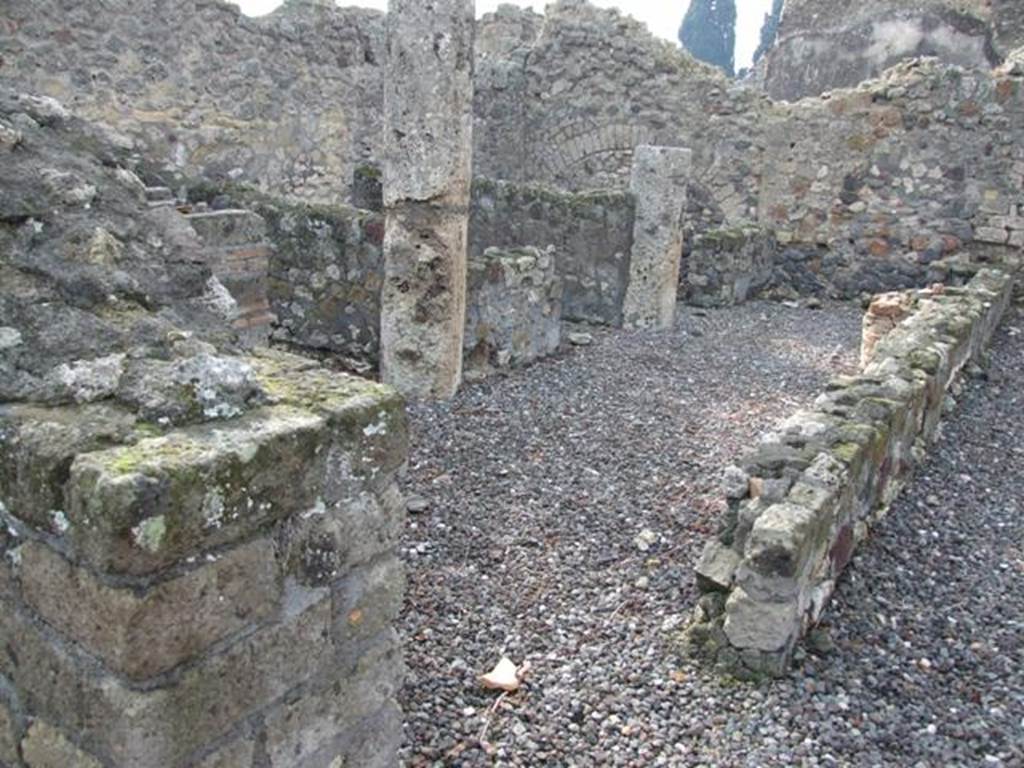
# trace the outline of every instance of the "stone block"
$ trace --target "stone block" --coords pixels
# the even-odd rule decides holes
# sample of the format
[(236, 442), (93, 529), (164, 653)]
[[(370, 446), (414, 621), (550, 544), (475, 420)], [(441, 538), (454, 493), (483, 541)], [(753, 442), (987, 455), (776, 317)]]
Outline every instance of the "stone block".
[(726, 617), (724, 623), (724, 631), (731, 645), (740, 650), (757, 650), (767, 652), (788, 651), (799, 637), (802, 621), (797, 600), (781, 602), (764, 602), (754, 599), (741, 588), (735, 588), (726, 602)]
[(135, 689), (127, 686), (60, 641), (21, 610), (6, 610), (0, 617), (0, 633), (17, 653), (0, 656), (0, 670), (22, 694), (25, 709), (75, 737), (78, 744), (120, 766), (135, 768), (163, 768), (181, 763), (185, 758), (239, 725), (243, 719), (308, 682), (333, 673), (337, 666), (331, 634), (332, 616), (329, 591), (294, 589), (285, 599), (285, 610), (279, 621), (238, 639), (218, 653), (167, 678), (156, 688)]
[(320, 369), (297, 370), (280, 356), (269, 353), (251, 359), (264, 391), (278, 404), (255, 410), (235, 420), (182, 428), (129, 446), (83, 454), (74, 461), (70, 474), (67, 537), (76, 555), (97, 569), (143, 575), (248, 536), (285, 518), (325, 516), (332, 520), (364, 510), (386, 515), (368, 495), (385, 492), (406, 455), (406, 424), (401, 400), (388, 387)]
[(60, 533), (66, 511), (65, 485), (69, 477), (73, 459), (79, 453), (133, 440), (136, 419), (126, 411), (106, 404), (47, 408), (27, 405), (0, 405), (0, 501), (10, 514), (35, 527), (53, 533)]
[(629, 280), (623, 310), (624, 326), (634, 328), (668, 329), (674, 325), (676, 302), (683, 243), (683, 221), (693, 153), (687, 149), (641, 145), (634, 150), (630, 190), (636, 199), (636, 208)]
[(271, 540), (261, 539), (222, 553), (201, 558), (197, 567), (153, 586), (139, 589), (106, 584), (91, 572), (73, 565), (45, 544), (28, 541), (20, 548), (20, 576), (24, 601), (48, 624), (104, 661), (109, 668), (136, 681), (154, 677), (207, 650), (213, 644), (277, 612), (280, 602), (281, 580)]
[(731, 548), (716, 540), (712, 540), (706, 544), (699, 561), (695, 569), (699, 586), (702, 591), (727, 591), (732, 588), (734, 577), (742, 559), (741, 555)]
[[(357, 754), (360, 741), (367, 736), (366, 725), (381, 711), (395, 706), (395, 699), (401, 686), (404, 672), (399, 645), (395, 637), (390, 643), (385, 639), (373, 645), (353, 667), (327, 677), (326, 681), (294, 698), (290, 698), (266, 716), (267, 750), (272, 768), (291, 768), (298, 765), (333, 765), (340, 759), (340, 765), (365, 765)], [(371, 756), (375, 760), (383, 760), (382, 765), (394, 765), (401, 728), (392, 727), (377, 734), (383, 739), (379, 747), (382, 753)]]
[(792, 503), (774, 504), (758, 517), (746, 542), (744, 559), (738, 579), (746, 591), (759, 600), (789, 600), (798, 595), (814, 559), (827, 546), (828, 524), (823, 520), (826, 516)]
[(326, 471), (324, 459), (330, 442), (324, 418), (288, 405), (257, 410), (230, 422), (184, 428), (128, 446), (79, 455), (71, 466), (67, 537), (76, 556), (95, 568), (138, 575), (148, 574), (250, 534), (288, 516), (302, 514), (323, 503), (321, 484)]

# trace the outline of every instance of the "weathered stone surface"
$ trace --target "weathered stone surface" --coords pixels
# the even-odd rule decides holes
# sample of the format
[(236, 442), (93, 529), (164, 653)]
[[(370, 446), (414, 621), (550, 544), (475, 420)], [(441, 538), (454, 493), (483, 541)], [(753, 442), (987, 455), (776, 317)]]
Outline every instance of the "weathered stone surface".
[(913, 310), (914, 298), (907, 293), (888, 293), (875, 297), (864, 316), (863, 323), (860, 362), (861, 368), (865, 368), (872, 360), (878, 343), (901, 323)]
[[(890, 322), (911, 311), (877, 343), (870, 363), (859, 376), (837, 378), (811, 408), (788, 418), (764, 436), (758, 449), (741, 463), (751, 478), (741, 499), (741, 470), (729, 473), (730, 510), (724, 521), (725, 533), (708, 545), (695, 573), (704, 598), (722, 599), (721, 591), (729, 592), (723, 612), (701, 612), (688, 634), (695, 652), (738, 674), (784, 674), (792, 648), (807, 627), (819, 621), (840, 576), (860, 542), (892, 501), (921, 454), (919, 446), (934, 437), (956, 375), (982, 354), (1011, 299), (1013, 277), (1001, 271), (981, 269), (965, 288), (937, 288), (903, 296), (884, 296), (874, 303), (876, 318)], [(767, 503), (784, 492), (785, 500)]]
[(204, 758), (197, 764), (197, 768), (252, 768), (254, 759), (255, 745), (255, 740), (252, 734), (246, 733), (225, 746), (215, 750)]
[(716, 589), (727, 591), (731, 590), (736, 571), (741, 562), (742, 558), (734, 549), (716, 540), (712, 540), (706, 544), (695, 570), (697, 577), (705, 591)]
[(619, 326), (622, 322), (622, 310), (628, 278), (633, 235), (635, 203), (632, 196), (624, 191), (602, 191), (572, 193), (543, 186), (497, 181), (477, 177), (473, 183), (469, 237), (470, 259), (478, 259), (491, 247), (506, 249), (530, 246), (543, 250), (554, 247), (556, 272), (563, 282), (562, 318), (570, 320)]
[(0, 763), (14, 766), (19, 758), (18, 752), (19, 738), (14, 714), (4, 699), (0, 697)]
[[(347, 200), (354, 169), (380, 150), (383, 65), (386, 53), (384, 15), (378, 11), (297, 0), (285, 3), (268, 17), (248, 18), (230, 3), (189, 0), (169, 6), (159, 0), (121, 0), (105, 6), (65, 8), (57, 1), (14, 0), (3, 9), (11, 26), (0, 43), (6, 78), (26, 89), (71, 102), (89, 118), (108, 122), (133, 138), (162, 176), (177, 169), (190, 177), (241, 179), (299, 198), (339, 202)], [(59, 30), (74, 29), (73, 41), (65, 41)]]
[(543, 251), (533, 248), (502, 250), (491, 248), (478, 257), (470, 257), (467, 288), (468, 298), (464, 344), (467, 367), (480, 374), (491, 370), (525, 365), (554, 352), (558, 348), (561, 336), (562, 281), (556, 274), (555, 266), (557, 255), (553, 248)]
[(427, 6), (408, 0), (390, 0), (388, 18), (388, 76), (385, 84), (386, 144), (384, 171), (385, 236), (384, 243), (385, 271), (381, 317), (382, 379), (408, 395), (445, 398), (455, 393), (461, 379), (465, 306), (468, 211), (471, 181), (474, 7), (473, 0), (446, 0)]
[(20, 547), (20, 580), (24, 600), (44, 621), (103, 660), (109, 668), (136, 680), (151, 678), (208, 649), (214, 643), (278, 611), (282, 582), (270, 540), (259, 540), (201, 561), (200, 565), (190, 572), (143, 590), (108, 586), (88, 571), (74, 566), (46, 545), (30, 541)]
[(623, 314), (625, 327), (648, 329), (668, 329), (674, 324), (683, 242), (683, 216), (691, 167), (692, 153), (687, 149), (641, 145), (634, 150), (630, 190), (637, 201), (632, 250), (630, 257), (630, 276), (625, 298)]
[(65, 485), (70, 475), (70, 468), (76, 454), (131, 441), (141, 436), (136, 431), (137, 419), (126, 410), (103, 404), (52, 408), (23, 405), (0, 405), (0, 501), (11, 515), (43, 530), (60, 533), (66, 511)]
[(723, 627), (730, 644), (736, 648), (772, 652), (787, 652), (799, 635), (801, 622), (799, 607), (795, 600), (780, 602), (765, 602), (752, 598), (740, 587), (731, 592), (726, 605), (726, 613)]
[(794, 0), (786, 5), (775, 47), (768, 52), (765, 87), (774, 98), (791, 100), (819, 94), (831, 89), (854, 85), (879, 74), (902, 59), (925, 55), (941, 57), (944, 61), (970, 68), (988, 69), (999, 61), (992, 44), (991, 20), (1001, 10), (982, 0), (916, 0), (909, 2), (886, 0), (868, 0), (853, 7), (830, 0)]
[(684, 256), (680, 287), (687, 302), (700, 306), (725, 306), (741, 303), (752, 297), (772, 281), (777, 244), (770, 233), (755, 227), (739, 227), (730, 229), (717, 229), (706, 231), (694, 237), (688, 253)]
[(191, 213), (185, 218), (207, 248), (210, 268), (215, 278), (230, 294), (238, 308), (232, 323), (242, 339), (250, 346), (265, 346), (276, 318), (271, 310), (268, 294), (268, 284), (272, 249), (266, 238), (266, 222), (256, 213), (246, 210), (220, 210), (211, 212)]
[[(305, 514), (309, 520), (321, 509), (343, 517), (348, 509), (353, 519), (365, 513), (368, 531), (378, 529), (370, 520), (392, 521), (395, 516), (381, 509), (379, 500), (364, 495), (366, 482), (382, 490), (404, 455), (405, 426), (400, 401), (385, 387), (340, 374), (291, 370), (281, 357), (249, 358), (259, 370), (258, 377), (269, 398), (278, 403), (215, 427), (187, 427), (128, 446), (80, 455), (72, 464), (68, 495), (68, 539), (76, 554), (98, 568), (137, 574), (149, 573), (187, 557), (233, 541), (275, 521)], [(361, 498), (360, 507), (349, 506)]]
[(36, 721), (29, 729), (21, 745), (24, 762), (28, 768), (67, 768), (71, 766), (78, 768), (102, 768), (101, 762), (79, 749), (66, 738), (59, 730), (42, 721)]
[(0, 668), (25, 695), (25, 706), (66, 732), (74, 733), (82, 746), (98, 754), (109, 755), (118, 766), (138, 768), (162, 768), (173, 765), (255, 711), (305, 681), (323, 675), (333, 667), (329, 594), (323, 591), (323, 597), (298, 595), (279, 623), (236, 641), (220, 654), (184, 671), (170, 686), (147, 691), (130, 690), (114, 678), (96, 671), (72, 652), (55, 643), (18, 611), (8, 612), (0, 621), (4, 634), (20, 649), (16, 659), (0, 659)]
[(395, 697), (400, 689), (404, 671), (398, 646), (385, 641), (379, 643), (351, 669), (346, 668), (342, 673), (293, 702), (286, 703), (267, 720), (267, 750), (272, 768), (289, 768), (295, 765), (330, 765), (334, 763), (344, 765), (364, 765), (363, 760), (380, 761), (382, 765), (391, 765), (398, 746), (397, 739), (399, 732), (393, 729), (379, 733), (376, 738), (392, 742), (376, 745), (379, 752), (370, 755), (359, 749), (359, 743), (368, 735), (365, 730), (370, 720), (384, 709), (394, 707)]

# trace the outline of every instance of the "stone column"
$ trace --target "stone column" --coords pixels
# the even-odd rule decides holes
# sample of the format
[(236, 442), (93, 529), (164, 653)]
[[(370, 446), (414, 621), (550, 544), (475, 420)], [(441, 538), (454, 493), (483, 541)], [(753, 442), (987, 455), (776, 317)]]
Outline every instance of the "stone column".
[(683, 222), (692, 152), (688, 149), (642, 145), (635, 149), (632, 169), (631, 190), (636, 200), (636, 210), (629, 282), (625, 297), (623, 317), (625, 327), (641, 329), (669, 329), (674, 322), (683, 240)]
[(467, 263), (467, 236), (472, 154), (472, 76), (474, 21), (474, 0), (390, 0), (388, 20), (388, 72), (385, 82), (385, 125), (384, 198), (386, 225), (384, 244), (385, 281), (382, 293), (381, 342), (381, 378), (409, 397), (452, 397), (461, 381)]

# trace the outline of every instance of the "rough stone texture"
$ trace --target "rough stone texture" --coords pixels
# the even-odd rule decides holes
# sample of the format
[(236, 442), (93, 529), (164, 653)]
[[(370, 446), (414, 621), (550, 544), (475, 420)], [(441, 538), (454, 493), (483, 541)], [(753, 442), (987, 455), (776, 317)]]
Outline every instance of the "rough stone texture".
[[(391, 765), (401, 733), (394, 696), (404, 670), (391, 627), (400, 608), (404, 576), (395, 556), (405, 508), (395, 478), (406, 456), (406, 430), (402, 399), (383, 385), (323, 369), (308, 359), (265, 350), (246, 351), (226, 302), (236, 303), (211, 269), (222, 249), (248, 248), (264, 225), (254, 214), (181, 216), (171, 192), (144, 187), (128, 141), (108, 128), (73, 117), (55, 101), (0, 90), (0, 126), (18, 126), (19, 144), (0, 167), (0, 560), (0, 762), (18, 767), (191, 768), (295, 767), (292, 751), (269, 756), (271, 722), (287, 722), (289, 745), (302, 742), (307, 764)], [(321, 712), (334, 711), (328, 734)]]
[(491, 246), (503, 249), (531, 246), (543, 250), (554, 247), (556, 272), (563, 282), (562, 318), (569, 320), (621, 326), (632, 244), (635, 203), (632, 196), (623, 192), (598, 192), (574, 194), (538, 185), (522, 185), (476, 178), (473, 185), (469, 238), (471, 257), (480, 258)]
[(471, 256), (469, 261), (468, 302), (464, 343), (467, 369), (478, 373), (527, 364), (552, 353), (558, 348), (561, 337), (562, 283), (554, 267), (558, 256), (552, 247), (544, 251), (532, 247), (510, 250), (489, 248), (480, 256)]
[(681, 290), (687, 302), (700, 306), (726, 306), (744, 302), (770, 283), (775, 263), (777, 244), (771, 234), (756, 227), (735, 227), (737, 228), (708, 230), (696, 236), (684, 257), (681, 278)]
[(1002, 60), (994, 48), (990, 23), (993, 12), (983, 0), (897, 0), (869, 0), (852, 6), (827, 0), (791, 0), (786, 5), (776, 43), (767, 55), (766, 88), (771, 97), (791, 101), (807, 96), (815, 96), (833, 88), (847, 87), (877, 76), (903, 59), (918, 56), (938, 56), (944, 61), (970, 68), (989, 69)]
[(93, 757), (84, 753), (73, 744), (58, 730), (39, 720), (31, 726), (21, 745), (22, 754), (26, 768), (64, 768), (71, 765), (77, 768), (102, 768), (101, 763)]
[(873, 360), (878, 343), (895, 329), (914, 310), (915, 302), (912, 294), (902, 293), (890, 293), (876, 296), (871, 302), (864, 316), (862, 334), (860, 364), (863, 369)]
[[(404, 508), (394, 477), (405, 456), (405, 428), (400, 399), (382, 386), (323, 370), (300, 358), (268, 353), (251, 361), (276, 406), (222, 424), (216, 435), (184, 426), (130, 445), (78, 454), (68, 474), (53, 479), (70, 503), (54, 533), (27, 524), (7, 486), (0, 487), (4, 527), (16, 533), (3, 564), (13, 575), (13, 594), (7, 597), (3, 632), (20, 652), (0, 662), (0, 674), (18, 694), (25, 716), (45, 719), (63, 736), (111, 766), (180, 766), (235, 729), (259, 729), (279, 710), (282, 718), (299, 706), (342, 707), (328, 738), (316, 714), (288, 716), (291, 737), (312, 743), (326, 761), (344, 757), (360, 733), (362, 710), (390, 706), (402, 671), (393, 643), (384, 636), (400, 607), (403, 576), (393, 556)], [(393, 753), (398, 731), (379, 735)], [(278, 442), (284, 454), (266, 453)]]
[(409, 396), (450, 398), (461, 381), (465, 305), (468, 214), (471, 181), (474, 8), (473, 0), (446, 0), (430, 6), (406, 0), (390, 0), (388, 18), (388, 75), (385, 85), (385, 124), (384, 201), (386, 216), (384, 243), (385, 277), (382, 295), (381, 340), (381, 377)]
[(697, 568), (698, 582), (704, 593), (687, 634), (690, 648), (722, 669), (742, 675), (784, 674), (796, 641), (820, 619), (839, 577), (870, 528), (887, 513), (888, 507), (936, 434), (946, 405), (946, 395), (962, 368), (980, 359), (1009, 302), (1014, 279), (1001, 271), (983, 270), (964, 288), (946, 288), (917, 295), (916, 311), (877, 344), (871, 363), (859, 375), (836, 380), (810, 409), (797, 412), (764, 436), (756, 450), (742, 460), (736, 473), (747, 476), (747, 492), (742, 499), (732, 498), (717, 540), (710, 542)]
[(237, 313), (232, 325), (250, 346), (265, 346), (268, 342), (272, 326), (277, 320), (271, 309), (268, 293), (268, 279), (272, 257), (272, 246), (266, 241), (266, 224), (259, 215), (247, 210), (221, 210), (188, 214), (185, 218), (195, 231), (211, 256), (210, 267), (214, 277), (230, 295), (237, 306)]
[(692, 154), (688, 149), (640, 145), (634, 151), (631, 190), (636, 202), (633, 242), (630, 259), (630, 271), (623, 312), (625, 327), (646, 329), (668, 329), (674, 325), (683, 241), (683, 221)]
[(307, 199), (346, 203), (356, 166), (379, 155), (381, 91), (385, 50), (383, 13), (308, 0), (289, 0), (273, 13), (261, 18), (246, 18), (233, 3), (206, 0), (167, 3), (162, 0), (126, 0), (88, 5), (60, 0), (10, 0), (0, 10), (0, 55), (5, 79), (23, 89), (57, 98), (86, 118), (108, 122), (136, 140), (146, 155), (148, 172), (171, 181), (178, 175), (249, 181), (265, 189)]

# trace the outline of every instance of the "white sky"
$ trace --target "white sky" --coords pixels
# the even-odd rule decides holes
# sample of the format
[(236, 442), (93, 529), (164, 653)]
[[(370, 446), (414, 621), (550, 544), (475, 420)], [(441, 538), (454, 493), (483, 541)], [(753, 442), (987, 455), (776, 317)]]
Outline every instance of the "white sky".
[[(591, 0), (597, 5), (603, 7), (619, 7), (625, 12), (646, 23), (655, 34), (674, 42), (678, 42), (677, 33), (690, 0)], [(770, 9), (772, 0), (737, 0), (737, 69), (749, 65), (759, 40), (759, 35), (764, 16)], [(252, 16), (268, 13), (280, 5), (282, 0), (235, 0), (245, 13)], [(386, 10), (388, 0), (343, 0), (340, 4), (375, 8)], [(494, 10), (499, 4), (511, 0), (476, 0), (478, 14)], [(543, 11), (545, 0), (515, 0), (515, 4), (533, 8), (539, 12)]]

